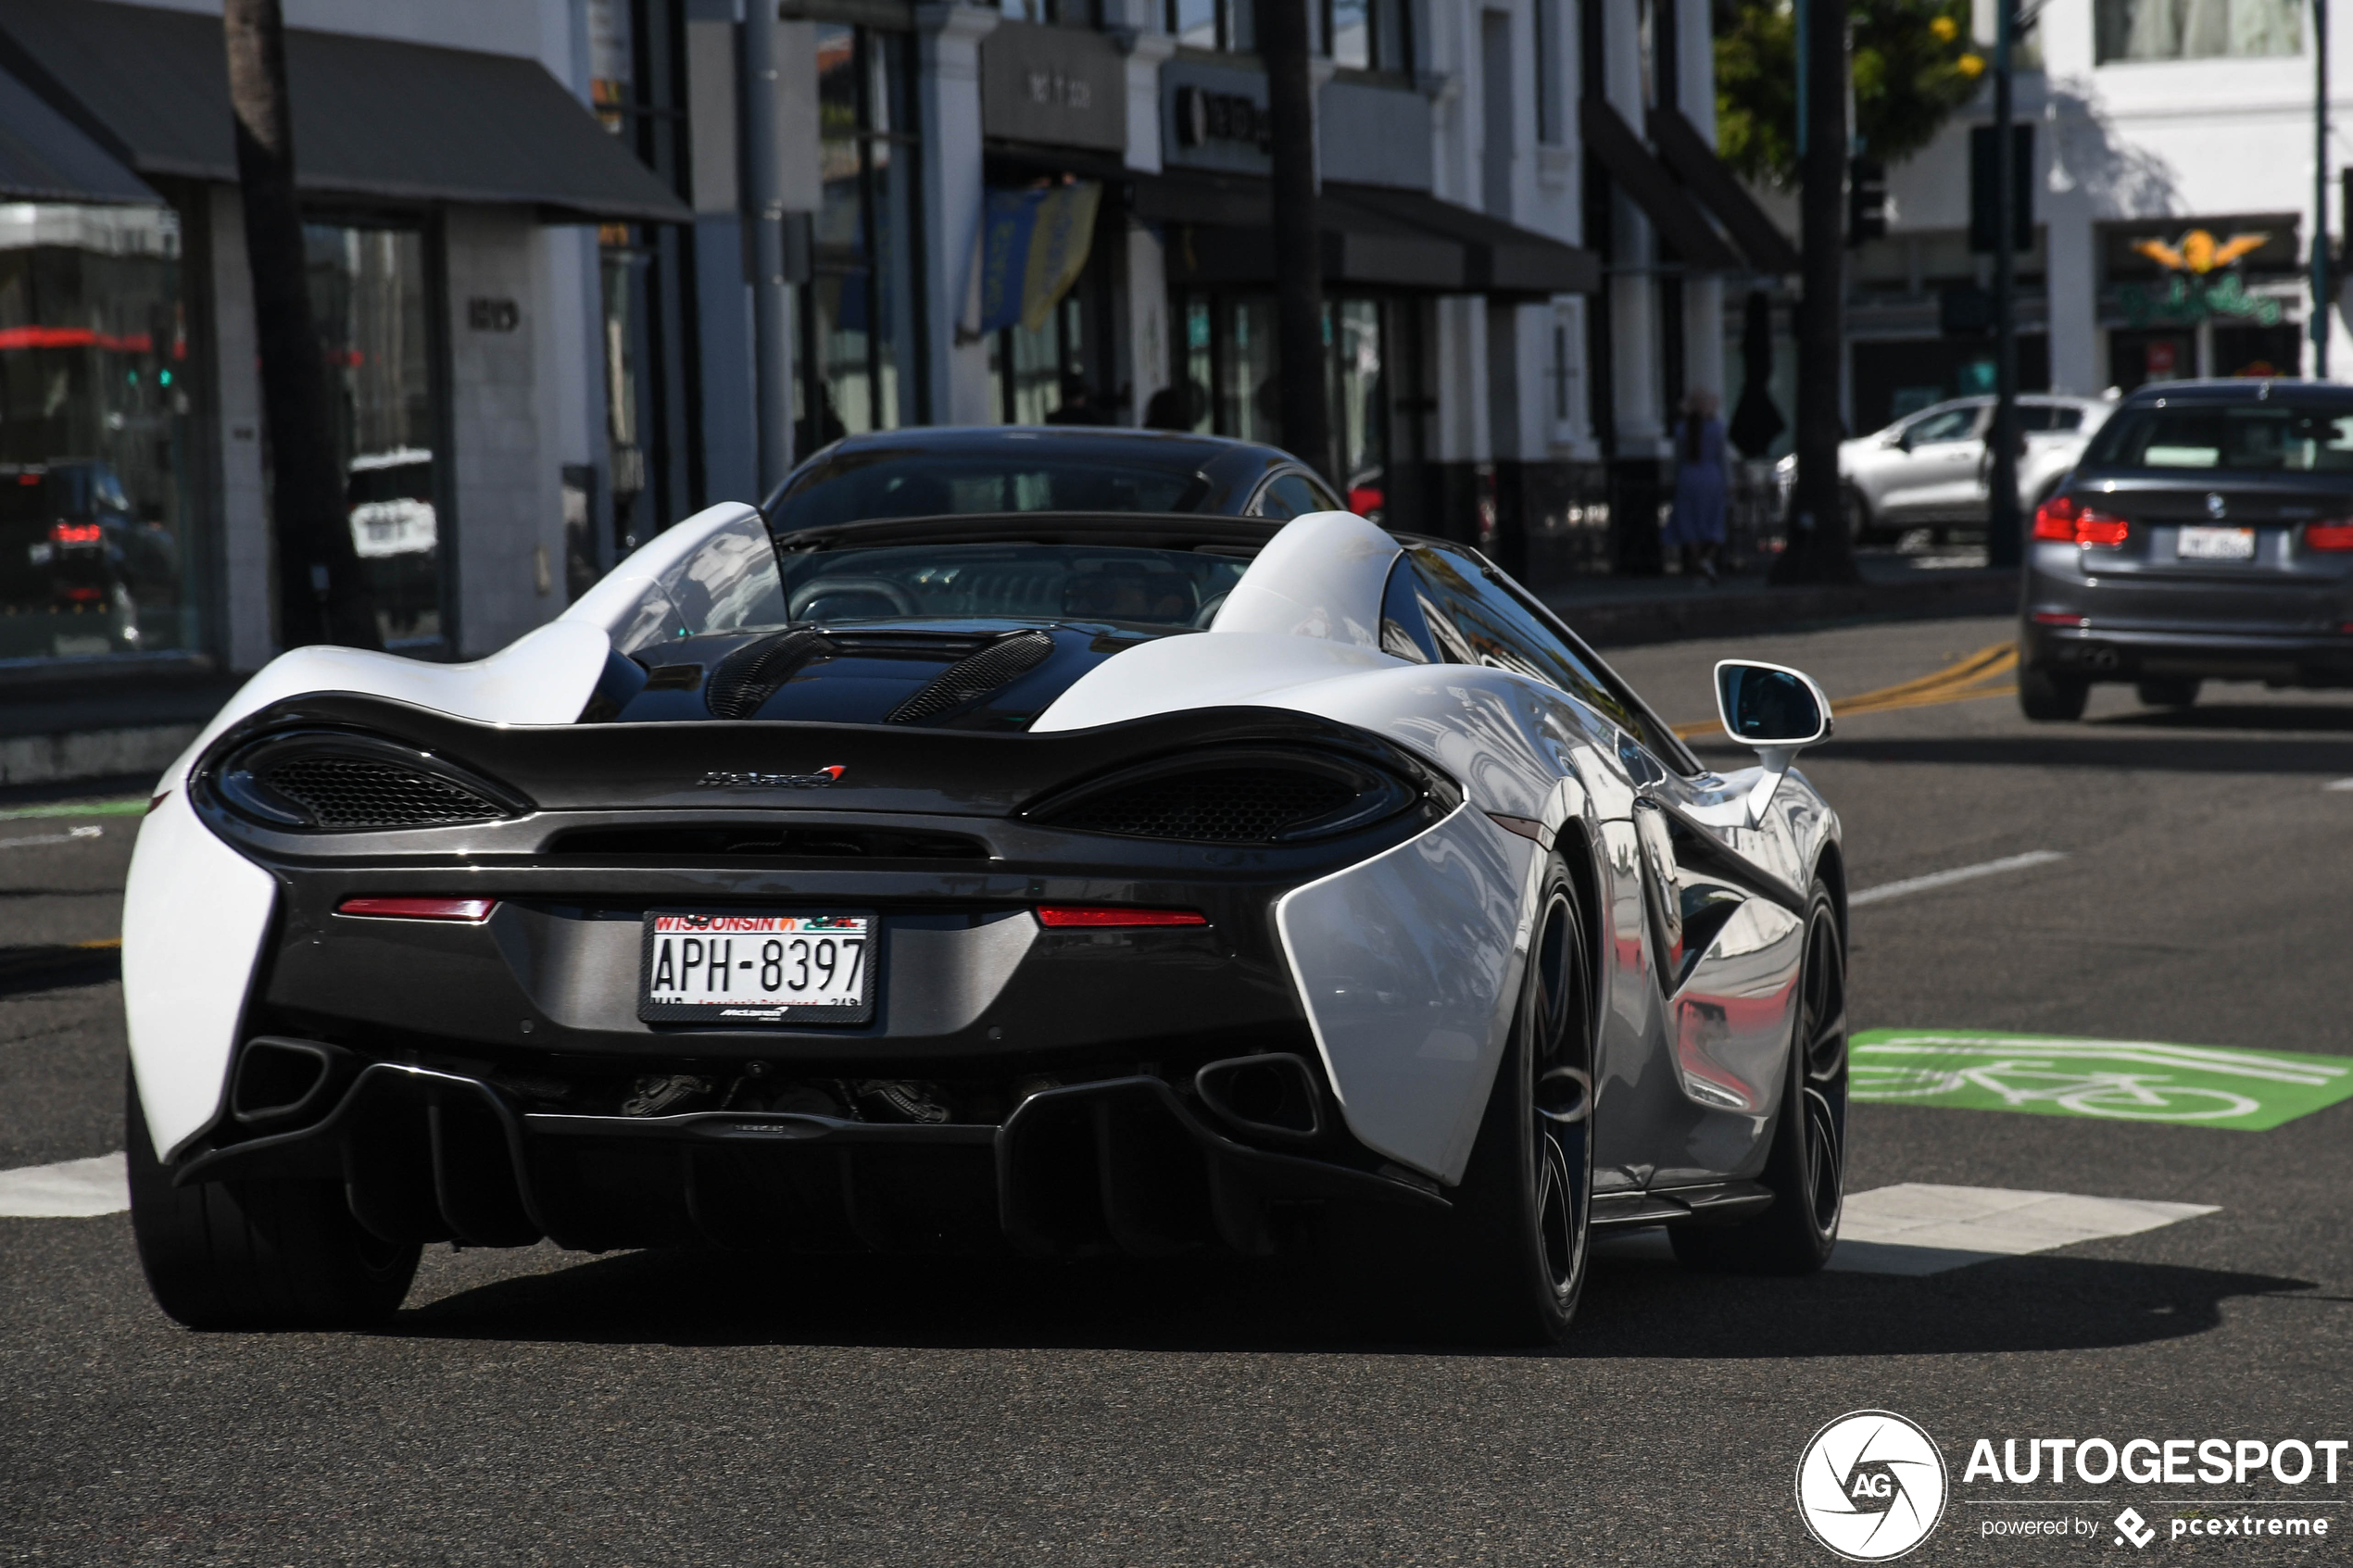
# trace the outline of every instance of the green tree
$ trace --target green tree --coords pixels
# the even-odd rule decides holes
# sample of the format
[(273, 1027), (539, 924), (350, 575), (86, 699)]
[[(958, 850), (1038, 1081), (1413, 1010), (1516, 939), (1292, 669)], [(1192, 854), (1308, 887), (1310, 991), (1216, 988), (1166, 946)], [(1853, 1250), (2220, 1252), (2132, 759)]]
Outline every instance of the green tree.
[[(1969, 0), (1851, 0), (1853, 40), (1851, 62), (1857, 133), (1865, 155), (1885, 163), (1895, 163), (1925, 147), (1953, 111), (1976, 93), (1988, 64), (1969, 39)], [(1787, 186), (1796, 180), (1795, 17), (1791, 0), (1716, 0), (1715, 18), (1718, 143), (1725, 160), (1745, 178)]]

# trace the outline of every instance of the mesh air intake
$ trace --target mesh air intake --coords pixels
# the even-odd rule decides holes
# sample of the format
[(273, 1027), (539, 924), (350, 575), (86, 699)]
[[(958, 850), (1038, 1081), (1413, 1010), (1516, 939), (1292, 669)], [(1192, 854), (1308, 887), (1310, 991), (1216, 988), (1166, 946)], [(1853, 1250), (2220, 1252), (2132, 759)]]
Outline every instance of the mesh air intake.
[(1176, 773), (1095, 792), (1052, 816), (1054, 826), (1078, 831), (1207, 843), (1246, 844), (1272, 842), (1287, 832), (1342, 811), (1361, 792), (1340, 778), (1317, 771), (1293, 769), (1230, 768)]
[(1043, 631), (1030, 630), (1003, 637), (946, 669), (886, 716), (891, 723), (916, 723), (981, 700), (1044, 662), (1053, 653), (1053, 638)]
[(265, 786), (304, 809), (317, 827), (330, 829), (375, 829), (440, 825), (494, 820), (508, 814), (497, 802), (453, 781), (376, 758), (314, 752), (265, 765), (256, 775)]

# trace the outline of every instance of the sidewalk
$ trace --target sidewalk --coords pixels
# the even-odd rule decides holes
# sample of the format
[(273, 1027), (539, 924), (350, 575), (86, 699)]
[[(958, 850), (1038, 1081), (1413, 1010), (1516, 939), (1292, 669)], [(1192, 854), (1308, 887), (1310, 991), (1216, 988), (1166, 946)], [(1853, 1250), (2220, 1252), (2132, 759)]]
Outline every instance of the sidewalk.
[(1874, 552), (1857, 558), (1865, 581), (1852, 585), (1768, 587), (1761, 575), (1725, 579), (1712, 587), (1701, 579), (1679, 577), (1580, 579), (1539, 589), (1540, 596), (1595, 647), (1629, 646), (1686, 639), (1806, 629), (1836, 622), (2014, 614), (2018, 606), (2019, 571), (1976, 565), (1970, 555), (1908, 556)]
[(239, 677), (176, 671), (145, 676), (112, 670), (71, 679), (56, 678), (0, 688), (0, 787), (45, 786), (79, 781), (150, 782), (193, 740), (204, 723), (243, 683)]

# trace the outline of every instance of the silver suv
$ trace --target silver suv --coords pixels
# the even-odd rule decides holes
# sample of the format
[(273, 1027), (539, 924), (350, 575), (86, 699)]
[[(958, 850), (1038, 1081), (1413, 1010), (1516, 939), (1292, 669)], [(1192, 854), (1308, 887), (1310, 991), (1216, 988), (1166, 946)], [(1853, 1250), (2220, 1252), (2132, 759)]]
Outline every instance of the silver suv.
[[(1913, 528), (1982, 527), (1985, 524), (1991, 464), (1986, 439), (1995, 400), (1982, 396), (1943, 402), (1906, 417), (1874, 433), (1841, 443), (1840, 466), (1849, 531), (1858, 542), (1884, 541)], [(2018, 399), (2022, 445), (2019, 473), (2020, 507), (2030, 510), (2055, 490), (2114, 406), (2097, 399), (2036, 394)], [(1778, 465), (1785, 493), (1795, 480), (1793, 457)]]

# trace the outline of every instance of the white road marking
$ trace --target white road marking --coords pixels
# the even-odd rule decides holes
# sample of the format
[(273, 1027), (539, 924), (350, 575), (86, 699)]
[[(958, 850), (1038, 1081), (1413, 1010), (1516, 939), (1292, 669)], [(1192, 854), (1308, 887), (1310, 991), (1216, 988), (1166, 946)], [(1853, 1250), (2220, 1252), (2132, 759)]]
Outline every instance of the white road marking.
[(66, 833), (0, 839), (0, 849), (5, 849), (58, 844), (101, 837), (104, 828), (95, 825), (71, 827)]
[(1906, 1183), (1848, 1196), (1831, 1270), (1924, 1275), (1997, 1257), (2028, 1255), (2090, 1240), (2136, 1234), (2218, 1210), (2214, 1206), (2093, 1197), (2047, 1192)]
[(2036, 850), (1977, 864), (1950, 869), (1882, 884), (1854, 893), (1848, 899), (1851, 908), (1984, 877), (2054, 862), (2067, 858), (2065, 852)]
[(2337, 792), (2353, 792), (2353, 776), (2330, 782), (2322, 785), (2323, 791)]
[(125, 1155), (115, 1153), (44, 1165), (0, 1171), (0, 1218), (91, 1217), (125, 1211), (130, 1206)]
[[(1838, 1244), (1827, 1267), (1833, 1271), (1915, 1276), (1940, 1273), (1998, 1258), (2026, 1255), (2082, 1242), (2140, 1233), (2218, 1210), (2214, 1206), (2093, 1197), (2047, 1192), (1918, 1184), (1901, 1185), (1846, 1195)], [(1663, 1227), (1597, 1237), (1595, 1251), (1599, 1257), (1672, 1261), (1671, 1249)]]

